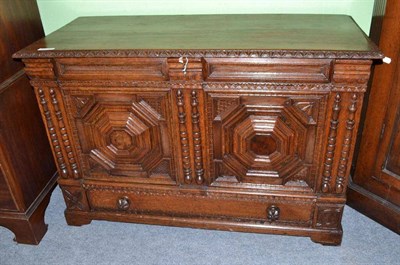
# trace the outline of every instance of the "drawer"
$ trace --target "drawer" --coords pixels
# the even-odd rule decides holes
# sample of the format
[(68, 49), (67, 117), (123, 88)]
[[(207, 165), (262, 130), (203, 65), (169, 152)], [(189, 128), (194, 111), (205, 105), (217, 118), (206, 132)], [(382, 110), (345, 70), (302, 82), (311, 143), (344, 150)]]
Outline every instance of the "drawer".
[(168, 79), (166, 58), (61, 58), (56, 60), (56, 66), (58, 78), (62, 80), (68, 79), (69, 80), (120, 80), (124, 81), (135, 80), (141, 80), (160, 81)]
[(205, 194), (199, 191), (184, 192), (177, 190), (154, 190), (132, 189), (121, 188), (121, 189), (101, 188), (89, 189), (88, 194), (89, 202), (92, 210), (120, 211), (129, 213), (186, 217), (221, 218), (245, 220), (266, 221), (282, 223), (294, 223), (307, 226), (311, 223), (314, 206), (313, 199), (306, 199), (252, 195), (246, 194), (231, 194), (216, 192), (206, 192)]
[(321, 59), (275, 59), (271, 58), (267, 59), (259, 58), (207, 58), (205, 61), (205, 81), (226, 81), (230, 82), (241, 81), (246, 82), (250, 81), (259, 82), (309, 82), (326, 83), (330, 82), (331, 64), (332, 60)]

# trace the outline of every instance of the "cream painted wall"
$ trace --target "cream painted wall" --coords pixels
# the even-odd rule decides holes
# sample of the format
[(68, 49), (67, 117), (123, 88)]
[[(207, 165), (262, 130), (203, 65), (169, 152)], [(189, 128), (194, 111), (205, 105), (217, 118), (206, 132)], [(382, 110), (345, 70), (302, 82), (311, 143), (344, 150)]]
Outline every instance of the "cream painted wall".
[(61, 27), (79, 16), (96, 16), (119, 15), (159, 15), (182, 14), (219, 14), (260, 13), (296, 13), (319, 14), (342, 14), (351, 15), (364, 31), (368, 34), (370, 24), (374, 0), (184, 0), (90, 0), (37, 0), (46, 35)]

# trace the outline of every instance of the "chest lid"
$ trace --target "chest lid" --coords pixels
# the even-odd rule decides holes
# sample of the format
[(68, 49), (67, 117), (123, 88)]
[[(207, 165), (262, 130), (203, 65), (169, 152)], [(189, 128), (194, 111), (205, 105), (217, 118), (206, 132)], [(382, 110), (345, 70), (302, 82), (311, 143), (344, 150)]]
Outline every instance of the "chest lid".
[(379, 59), (383, 57), (376, 45), (371, 42), (354, 21), (351, 17), (343, 15), (299, 15), (243, 14), (241, 15), (180, 15), (158, 16), (120, 16), (98, 17), (80, 17), (58, 30), (15, 54), (14, 58), (86, 57), (178, 57), (182, 56), (193, 57), (236, 57), (299, 58), (334, 58), (357, 59)]

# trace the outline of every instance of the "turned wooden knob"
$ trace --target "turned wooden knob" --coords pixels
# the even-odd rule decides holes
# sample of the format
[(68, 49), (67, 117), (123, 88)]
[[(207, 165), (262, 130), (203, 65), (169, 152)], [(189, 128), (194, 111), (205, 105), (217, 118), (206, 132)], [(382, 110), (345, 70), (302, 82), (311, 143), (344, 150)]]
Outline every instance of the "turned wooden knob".
[(280, 211), (279, 207), (275, 206), (276, 205), (272, 205), (267, 208), (267, 219), (270, 223), (271, 222), (278, 220), (280, 216)]
[(119, 210), (128, 210), (130, 206), (130, 201), (128, 197), (124, 196), (124, 197), (118, 199), (117, 202), (117, 206)]

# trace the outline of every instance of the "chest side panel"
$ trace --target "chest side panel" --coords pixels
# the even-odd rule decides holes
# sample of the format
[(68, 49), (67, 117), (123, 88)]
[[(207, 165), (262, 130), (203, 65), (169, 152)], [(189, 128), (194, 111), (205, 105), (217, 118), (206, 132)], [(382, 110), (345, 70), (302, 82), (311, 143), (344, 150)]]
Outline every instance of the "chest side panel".
[(17, 210), (16, 206), (5, 179), (6, 177), (7, 176), (3, 173), (3, 169), (1, 167), (0, 170), (0, 211), (3, 210), (9, 211), (10, 210)]

